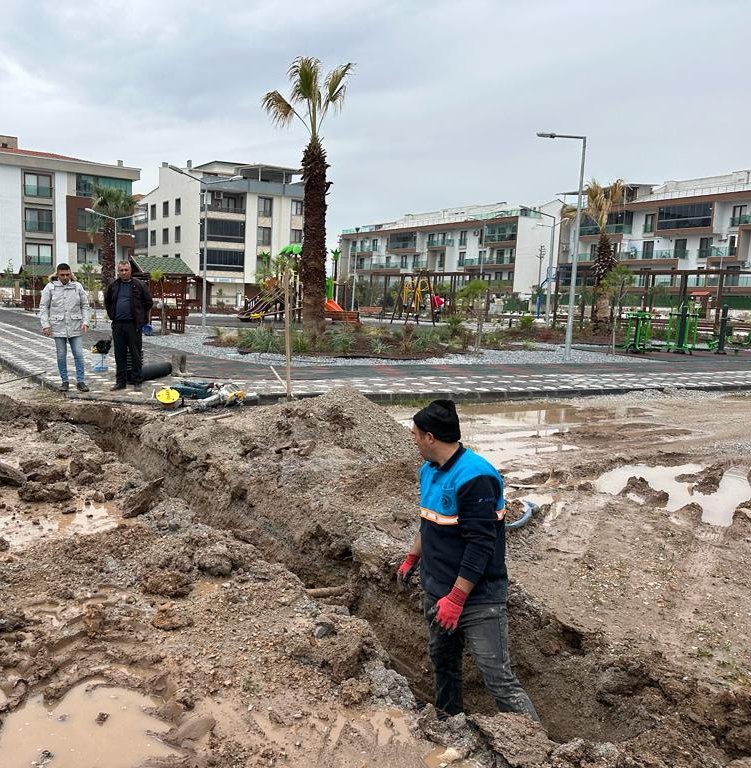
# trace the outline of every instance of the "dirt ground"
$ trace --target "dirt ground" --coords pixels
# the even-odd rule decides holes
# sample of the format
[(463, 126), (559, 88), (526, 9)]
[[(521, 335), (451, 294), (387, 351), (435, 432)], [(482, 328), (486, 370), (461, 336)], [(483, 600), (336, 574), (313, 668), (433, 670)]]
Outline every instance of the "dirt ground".
[(349, 389), (290, 404), (240, 409), (224, 420), (70, 402), (33, 387), (7, 386), (0, 406), (0, 765), (60, 768), (164, 766), (463, 766), (718, 767), (751, 765), (750, 555), (751, 396), (643, 393), (570, 402), (463, 407), (464, 438), (505, 472), (511, 517), (525, 498), (540, 505), (529, 525), (508, 533), (511, 650), (514, 666), (540, 713), (542, 726), (515, 715), (497, 714), (468, 662), (466, 715), (438, 721), (434, 710), (419, 589), (398, 593), (392, 576), (417, 527), (416, 453), (404, 425), (415, 408), (384, 410)]

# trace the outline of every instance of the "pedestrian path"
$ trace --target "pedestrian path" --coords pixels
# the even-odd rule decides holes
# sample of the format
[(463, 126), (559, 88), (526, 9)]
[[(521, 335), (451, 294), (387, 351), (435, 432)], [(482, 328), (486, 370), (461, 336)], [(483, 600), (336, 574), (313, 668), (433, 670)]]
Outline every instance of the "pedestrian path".
[[(444, 396), (467, 400), (520, 399), (579, 396), (644, 390), (680, 388), (691, 390), (751, 390), (751, 359), (706, 357), (702, 359), (672, 358), (667, 362), (627, 366), (605, 361), (602, 365), (430, 365), (417, 363), (406, 366), (345, 366), (325, 365), (293, 369), (293, 390), (298, 397), (319, 394), (346, 384), (376, 400), (386, 401)], [(21, 375), (34, 374), (35, 379), (53, 388), (59, 387), (54, 341), (41, 335), (32, 318), (4, 313), (0, 318), (0, 361)], [(220, 359), (203, 355), (187, 355), (188, 375), (208, 380), (236, 382), (248, 392), (257, 392), (262, 399), (275, 399), (286, 392), (268, 366)], [(106, 359), (109, 370), (100, 373), (91, 370), (102, 358), (90, 352), (90, 346), (108, 333), (101, 331), (87, 334), (85, 350), (87, 381), (92, 391), (88, 396), (71, 391), (69, 397), (122, 400), (121, 396), (112, 396), (108, 390), (114, 381), (114, 360), (111, 354)], [(144, 339), (147, 362), (171, 360), (171, 350)], [(153, 387), (145, 385), (142, 394), (126, 390), (125, 399), (141, 401), (150, 396)], [(168, 383), (170, 379), (166, 378), (152, 383), (156, 386)]]

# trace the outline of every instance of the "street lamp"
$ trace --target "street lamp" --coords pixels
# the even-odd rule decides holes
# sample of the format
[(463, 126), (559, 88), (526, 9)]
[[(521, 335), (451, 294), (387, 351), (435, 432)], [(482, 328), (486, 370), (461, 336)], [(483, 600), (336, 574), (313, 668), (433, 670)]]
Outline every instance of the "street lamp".
[(117, 225), (118, 221), (134, 218), (137, 214), (133, 214), (119, 217), (113, 217), (90, 208), (85, 208), (85, 211), (91, 214), (113, 221), (114, 229), (114, 236), (113, 240), (114, 248), (114, 257), (115, 263), (116, 265), (118, 260), (117, 253)]
[(571, 358), (571, 350), (573, 330), (573, 320), (575, 305), (576, 278), (578, 261), (578, 254), (581, 218), (582, 189), (584, 184), (584, 174), (587, 136), (538, 132), (537, 137), (554, 139), (558, 138), (580, 140), (582, 143), (580, 168), (575, 225), (573, 257), (571, 273), (571, 279), (569, 295), (569, 303), (565, 338), (564, 361), (569, 362)]
[(354, 313), (355, 301), (356, 286), (357, 274), (357, 250), (359, 246), (357, 245), (358, 241), (357, 238), (359, 238), (360, 227), (355, 227), (356, 236), (355, 245), (355, 257), (353, 273), (353, 280), (351, 300), (351, 306), (350, 311)]
[(206, 332), (207, 274), (207, 252), (208, 232), (207, 209), (207, 198), (206, 193), (210, 186), (231, 181), (239, 180), (243, 178), (240, 174), (230, 177), (223, 177), (212, 181), (208, 181), (181, 168), (170, 164), (168, 167), (175, 172), (189, 177), (199, 182), (199, 192), (202, 193), (202, 206), (204, 229), (202, 261), (202, 320), (201, 325), (203, 332)]

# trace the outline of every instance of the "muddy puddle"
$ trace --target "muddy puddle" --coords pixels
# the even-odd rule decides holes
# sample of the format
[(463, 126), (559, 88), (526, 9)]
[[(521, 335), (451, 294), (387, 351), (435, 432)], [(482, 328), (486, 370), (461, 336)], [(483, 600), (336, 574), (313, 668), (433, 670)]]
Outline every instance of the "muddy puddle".
[(158, 735), (168, 731), (168, 725), (147, 714), (145, 710), (156, 705), (152, 699), (134, 691), (106, 685), (97, 681), (90, 681), (72, 688), (61, 701), (53, 706), (46, 706), (40, 693), (8, 717), (0, 733), (0, 764), (5, 768), (25, 768), (50, 764), (54, 768), (82, 768), (89, 765), (111, 768), (132, 768), (150, 759), (163, 758), (182, 754), (160, 741)]
[(45, 510), (40, 514), (28, 514), (18, 511), (0, 513), (0, 537), (5, 539), (12, 548), (23, 548), (40, 539), (63, 536), (89, 535), (113, 529), (119, 524), (119, 514), (114, 505), (109, 503), (97, 504), (87, 502), (78, 507), (74, 514), (64, 514), (58, 509)]
[[(694, 482), (678, 479), (684, 475), (694, 475), (706, 468), (700, 464), (686, 464), (675, 466), (649, 466), (645, 464), (632, 464), (618, 467), (605, 473), (598, 478), (595, 485), (598, 491), (615, 495), (620, 494), (626, 487), (630, 477), (644, 478), (651, 488), (668, 494), (668, 499), (664, 506), (667, 511), (673, 512), (691, 503), (698, 504), (702, 509), (702, 522), (712, 525), (725, 526), (731, 525), (736, 508), (745, 501), (751, 499), (751, 487), (748, 480), (748, 469), (735, 467), (725, 471), (715, 493), (705, 494), (693, 489)], [(626, 496), (632, 501), (639, 504), (645, 503), (645, 499), (637, 492), (629, 492)]]

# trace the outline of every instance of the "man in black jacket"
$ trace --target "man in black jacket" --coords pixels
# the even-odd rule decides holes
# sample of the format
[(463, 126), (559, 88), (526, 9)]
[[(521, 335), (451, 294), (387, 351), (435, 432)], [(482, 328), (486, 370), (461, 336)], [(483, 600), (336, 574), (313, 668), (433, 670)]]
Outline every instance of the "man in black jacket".
[(129, 260), (117, 263), (118, 278), (106, 288), (104, 296), (106, 311), (112, 323), (112, 334), (116, 367), (116, 381), (111, 390), (121, 390), (126, 388), (127, 354), (130, 350), (132, 376), (135, 389), (140, 388), (141, 382), (142, 350), (142, 328), (147, 323), (153, 302), (147, 285), (132, 277), (132, 270)]

